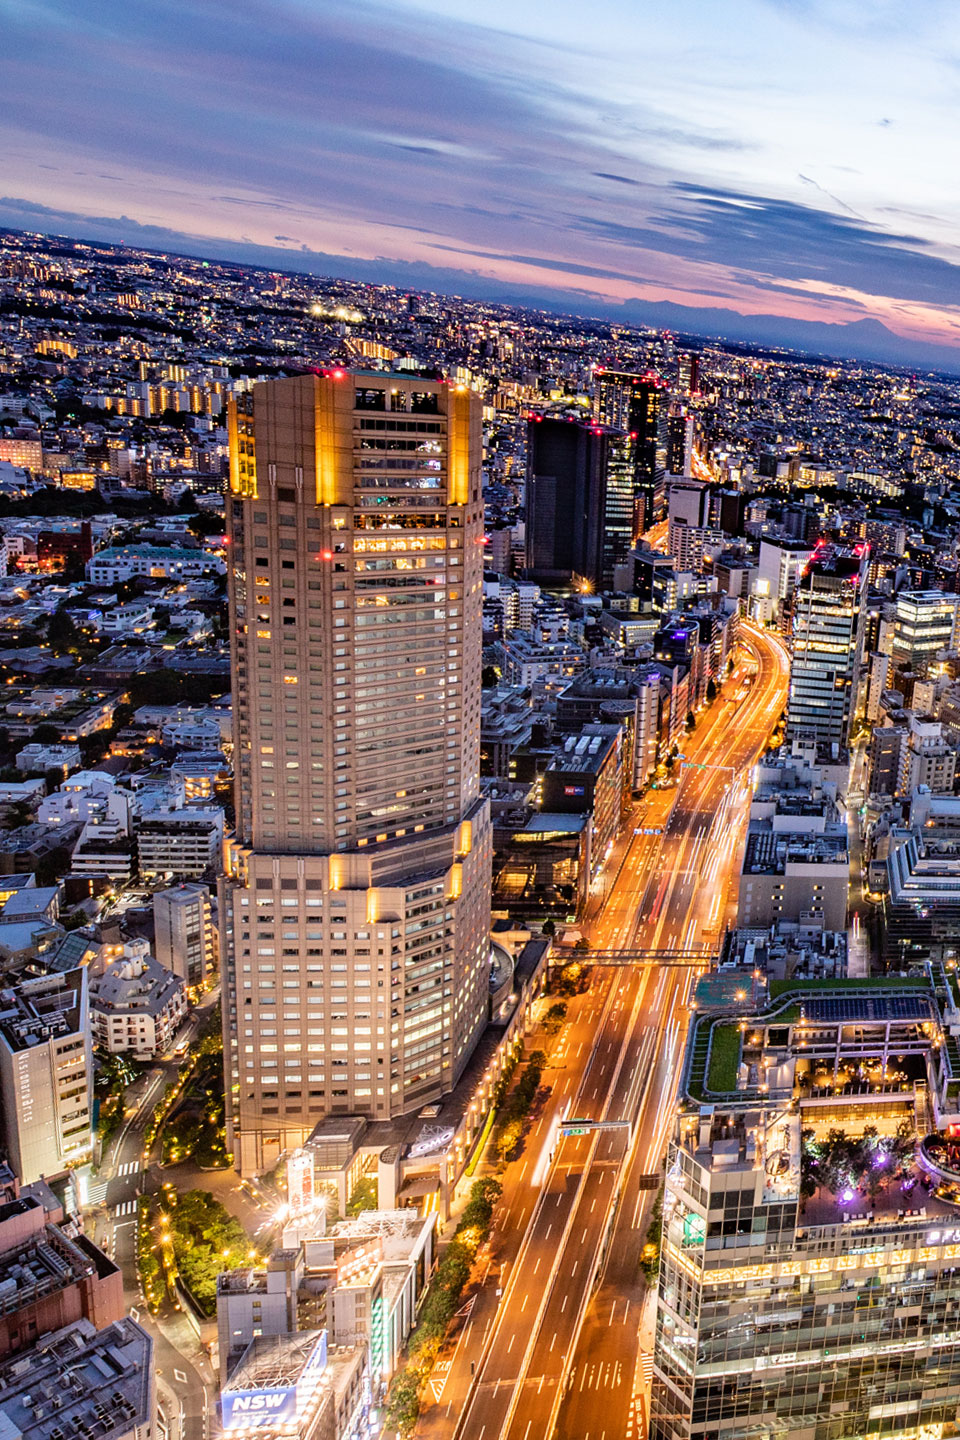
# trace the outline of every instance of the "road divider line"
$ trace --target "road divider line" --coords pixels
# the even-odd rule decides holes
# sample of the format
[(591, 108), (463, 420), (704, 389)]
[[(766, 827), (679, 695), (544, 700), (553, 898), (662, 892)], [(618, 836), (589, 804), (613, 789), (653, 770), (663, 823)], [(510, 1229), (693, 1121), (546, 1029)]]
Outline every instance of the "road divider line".
[[(543, 1318), (552, 1298), (566, 1246), (575, 1220), (579, 1214), (592, 1164), (603, 1132), (594, 1131), (578, 1185), (555, 1255), (518, 1372), (501, 1432), (502, 1437), (508, 1435), (527, 1377), (531, 1358), (540, 1334)], [(607, 1086), (606, 1094), (599, 1119), (607, 1119), (628, 1047), (637, 1024), (643, 995), (647, 987), (649, 971), (641, 973), (636, 995), (614, 1069)]]
[[(484, 1378), (486, 1367), (509, 1307), (540, 1213), (545, 1207), (549, 1192), (550, 1171), (548, 1170), (526, 1228), (491, 1326), (482, 1348), (480, 1358), (470, 1382), (466, 1398), (451, 1439), (456, 1440), (461, 1436)], [(600, 1023), (595, 1034), (591, 1056), (595, 1051), (610, 1012), (613, 1007), (619, 977), (614, 973), (610, 978), (606, 995), (601, 1005)], [(563, 1197), (558, 1193), (555, 1198), (558, 1205)], [(581, 1088), (586, 1075), (586, 1069), (581, 1080)], [(575, 1204), (571, 1208), (572, 1214)]]
[[(588, 1264), (587, 1282), (583, 1289), (569, 1346), (565, 1354), (543, 1440), (550, 1440), (554, 1433), (589, 1305), (606, 1266), (609, 1249), (608, 1241), (615, 1227), (623, 1197), (623, 1181), (630, 1168), (630, 1159), (641, 1128), (633, 1125), (633, 1118), (641, 1111), (643, 1100), (638, 1101), (634, 1110), (630, 1097), (644, 1066), (641, 1062), (636, 1068), (624, 1104), (624, 1116), (631, 1120), (630, 1138), (618, 1165), (613, 1194), (608, 1210), (608, 1216)], [(642, 1049), (650, 1051), (643, 1096), (648, 1093), (655, 1066), (653, 1062), (657, 1028), (654, 1024), (643, 1037)], [(639, 1016), (636, 1010), (624, 1042), (624, 1054), (633, 1040)], [(638, 998), (638, 1007), (642, 996), (642, 986)]]

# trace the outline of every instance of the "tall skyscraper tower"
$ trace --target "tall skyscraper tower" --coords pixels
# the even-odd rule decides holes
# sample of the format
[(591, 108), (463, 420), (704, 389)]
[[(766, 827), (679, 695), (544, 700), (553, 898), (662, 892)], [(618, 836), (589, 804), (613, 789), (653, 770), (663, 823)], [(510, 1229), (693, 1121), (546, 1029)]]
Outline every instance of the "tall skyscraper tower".
[(525, 520), (528, 576), (542, 584), (581, 583), (593, 589), (612, 588), (615, 568), (625, 562), (631, 550), (633, 527), (632, 451), (626, 436), (578, 420), (535, 415), (529, 420)]
[(602, 513), (607, 441), (602, 430), (573, 420), (534, 414), (527, 422), (527, 463), (525, 501), (526, 568), (528, 577), (539, 583), (561, 585), (571, 582), (575, 576), (595, 584), (599, 574), (602, 539)]
[(693, 474), (694, 417), (683, 412), (669, 415), (667, 423), (667, 470), (669, 475), (690, 478)]
[(864, 645), (869, 545), (848, 548), (821, 544), (816, 547), (798, 582), (793, 599), (793, 655), (786, 721), (786, 739), (812, 736), (820, 743), (847, 748), (857, 706)]
[(718, 531), (711, 527), (712, 493), (709, 486), (702, 482), (691, 480), (671, 480), (668, 489), (668, 550), (679, 571), (689, 570), (699, 574), (703, 568), (705, 546), (718, 538)]
[(667, 466), (667, 430), (669, 391), (663, 382), (654, 374), (636, 374), (617, 370), (599, 369), (595, 372), (594, 416), (597, 422), (626, 433), (632, 445), (634, 496), (634, 536), (638, 535), (662, 517), (665, 511), (665, 478)]
[(329, 1113), (394, 1118), (451, 1090), (467, 1061), (486, 1016), (491, 857), (489, 807), (479, 794), (482, 538), (480, 405), (470, 390), (418, 378), (337, 372), (260, 383), (230, 411), (231, 467), (228, 510), (237, 833), (220, 893), (228, 1137), (242, 1174), (269, 1167)]
[(693, 352), (682, 352), (677, 356), (678, 382), (680, 390), (687, 395), (693, 395), (699, 393), (700, 356)]
[(925, 676), (936, 666), (940, 655), (954, 647), (958, 613), (958, 596), (935, 590), (920, 591), (901, 591), (896, 598), (896, 616), (891, 657), (898, 668), (910, 668)]

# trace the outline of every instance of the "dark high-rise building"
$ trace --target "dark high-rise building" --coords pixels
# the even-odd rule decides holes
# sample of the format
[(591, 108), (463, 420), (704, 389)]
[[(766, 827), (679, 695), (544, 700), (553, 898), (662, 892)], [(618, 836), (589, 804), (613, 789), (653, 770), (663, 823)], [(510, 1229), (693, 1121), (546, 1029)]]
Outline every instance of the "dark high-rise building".
[(719, 490), (714, 492), (712, 501), (714, 521), (718, 529), (731, 536), (742, 536), (744, 532), (744, 516), (746, 496), (741, 492), (733, 490)]
[(699, 394), (700, 356), (691, 352), (683, 352), (678, 357), (678, 381), (680, 390), (689, 395)]
[(640, 545), (631, 553), (630, 560), (633, 572), (632, 583), (627, 587), (638, 596), (643, 606), (652, 606), (657, 609), (657, 598), (663, 589), (663, 576), (673, 574), (673, 559), (669, 554)]
[(638, 535), (663, 516), (665, 509), (665, 479), (667, 468), (667, 427), (669, 392), (663, 381), (654, 374), (636, 374), (619, 370), (599, 369), (595, 373), (594, 416), (598, 423), (627, 434), (632, 449), (634, 534)]
[(600, 429), (571, 420), (534, 416), (528, 422), (526, 498), (526, 565), (528, 577), (542, 584), (566, 584), (578, 577), (595, 583), (600, 571), (602, 509), (607, 438)]
[(670, 475), (690, 477), (692, 472), (693, 437), (694, 423), (692, 415), (680, 413), (668, 416), (667, 429), (667, 469)]
[(631, 549), (633, 520), (633, 481), (632, 450), (626, 436), (578, 420), (534, 416), (528, 423), (528, 454), (526, 500), (527, 576), (541, 584), (581, 584), (593, 589), (611, 588), (615, 567), (625, 561)]
[(615, 570), (629, 560), (634, 538), (634, 481), (633, 448), (629, 436), (619, 432), (610, 432), (608, 436), (602, 553), (602, 584), (605, 589), (615, 588)]

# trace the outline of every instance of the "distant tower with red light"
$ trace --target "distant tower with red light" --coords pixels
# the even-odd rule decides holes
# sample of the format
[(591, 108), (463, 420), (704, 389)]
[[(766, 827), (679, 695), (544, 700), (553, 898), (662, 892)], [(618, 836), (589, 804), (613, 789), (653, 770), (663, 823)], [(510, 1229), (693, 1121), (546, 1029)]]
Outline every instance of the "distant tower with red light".
[(303, 1144), (319, 1120), (332, 1114), (392, 1120), (452, 1090), (485, 1023), (488, 991), (491, 849), (489, 806), (479, 793), (479, 747), (483, 526), (479, 397), (466, 389), (420, 378), (338, 371), (259, 383), (230, 408), (230, 614), (237, 827), (220, 892), (228, 1143), (245, 1175), (272, 1167), (281, 1155)]
[(667, 430), (669, 391), (663, 381), (652, 373), (641, 374), (611, 369), (598, 369), (595, 373), (594, 416), (597, 422), (628, 435), (631, 446), (634, 518), (634, 534), (638, 535), (662, 518), (666, 507), (665, 479), (667, 471)]
[(678, 378), (678, 389), (687, 397), (699, 394), (700, 384), (700, 356), (692, 352), (682, 352), (677, 356)]

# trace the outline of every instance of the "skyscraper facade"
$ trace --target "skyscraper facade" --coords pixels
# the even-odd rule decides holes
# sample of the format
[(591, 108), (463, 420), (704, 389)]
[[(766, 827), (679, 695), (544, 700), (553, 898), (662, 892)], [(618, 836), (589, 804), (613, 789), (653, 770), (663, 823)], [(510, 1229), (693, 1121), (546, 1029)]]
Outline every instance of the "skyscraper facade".
[(600, 574), (607, 438), (601, 429), (572, 419), (535, 415), (527, 423), (527, 469), (525, 499), (525, 527), (527, 575), (538, 583), (561, 585), (580, 578), (596, 585)]
[(153, 901), (156, 957), (164, 967), (181, 977), (191, 987), (201, 986), (209, 980), (216, 966), (217, 934), (213, 919), (210, 891), (206, 885), (195, 883), (182, 883), (154, 893)]
[(688, 395), (699, 394), (700, 356), (692, 352), (682, 352), (677, 356), (678, 382), (680, 390)]
[[(953, 1122), (957, 1102), (937, 994), (942, 968), (904, 992), (877, 977), (852, 993), (846, 982), (822, 981), (819, 993), (789, 983), (766, 1011), (753, 1012), (746, 999), (723, 1014), (719, 1007), (695, 1015), (688, 1040), (675, 1138), (667, 1159), (650, 1422), (650, 1440), (739, 1440), (775, 1436), (788, 1440), (866, 1440), (866, 1436), (919, 1440), (956, 1434), (960, 1389), (960, 1285), (956, 1206), (944, 1201), (918, 1146), (927, 1132), (929, 1095), (940, 1123)], [(894, 1059), (904, 1070), (896, 1109), (844, 1080), (859, 1067), (862, 1073)], [(836, 1136), (864, 1157), (847, 1170), (824, 1163)]]
[(597, 422), (626, 434), (632, 447), (634, 535), (638, 535), (662, 517), (665, 511), (665, 479), (667, 467), (667, 455), (669, 392), (663, 381), (654, 375), (598, 368), (595, 373), (594, 416)]
[(798, 581), (793, 600), (793, 656), (786, 719), (787, 741), (803, 736), (816, 738), (817, 743), (847, 747), (856, 712), (864, 648), (865, 608), (869, 546), (860, 544), (852, 548), (818, 544)]
[(760, 543), (759, 560), (755, 583), (754, 596), (757, 618), (764, 623), (777, 623), (786, 631), (788, 622), (792, 623), (793, 599), (798, 583), (810, 560), (814, 548), (811, 543), (786, 536), (763, 536)]
[(671, 476), (692, 477), (694, 426), (694, 420), (692, 415), (683, 412), (669, 415), (667, 423), (667, 446), (666, 469)]
[(220, 896), (229, 1140), (242, 1173), (263, 1169), (304, 1140), (325, 1114), (396, 1117), (452, 1089), (484, 1023), (487, 997), (491, 852), (489, 808), (479, 795), (482, 536), (480, 402), (469, 390), (415, 377), (337, 372), (261, 383), (231, 411), (230, 582), (237, 830)]
[(528, 451), (525, 522), (528, 576), (544, 585), (573, 583), (591, 589), (612, 588), (615, 568), (625, 562), (630, 552), (633, 533), (632, 447), (626, 435), (580, 420), (546, 416), (532, 416), (528, 423)]
[(698, 573), (702, 572), (705, 547), (718, 537), (716, 530), (711, 528), (712, 499), (710, 487), (704, 483), (692, 480), (679, 480), (671, 478), (668, 488), (668, 551), (678, 570)]
[(924, 676), (928, 675), (941, 653), (953, 649), (958, 610), (957, 596), (936, 590), (915, 591), (901, 591), (896, 598), (896, 614), (892, 650), (893, 662), (900, 668), (909, 668)]

